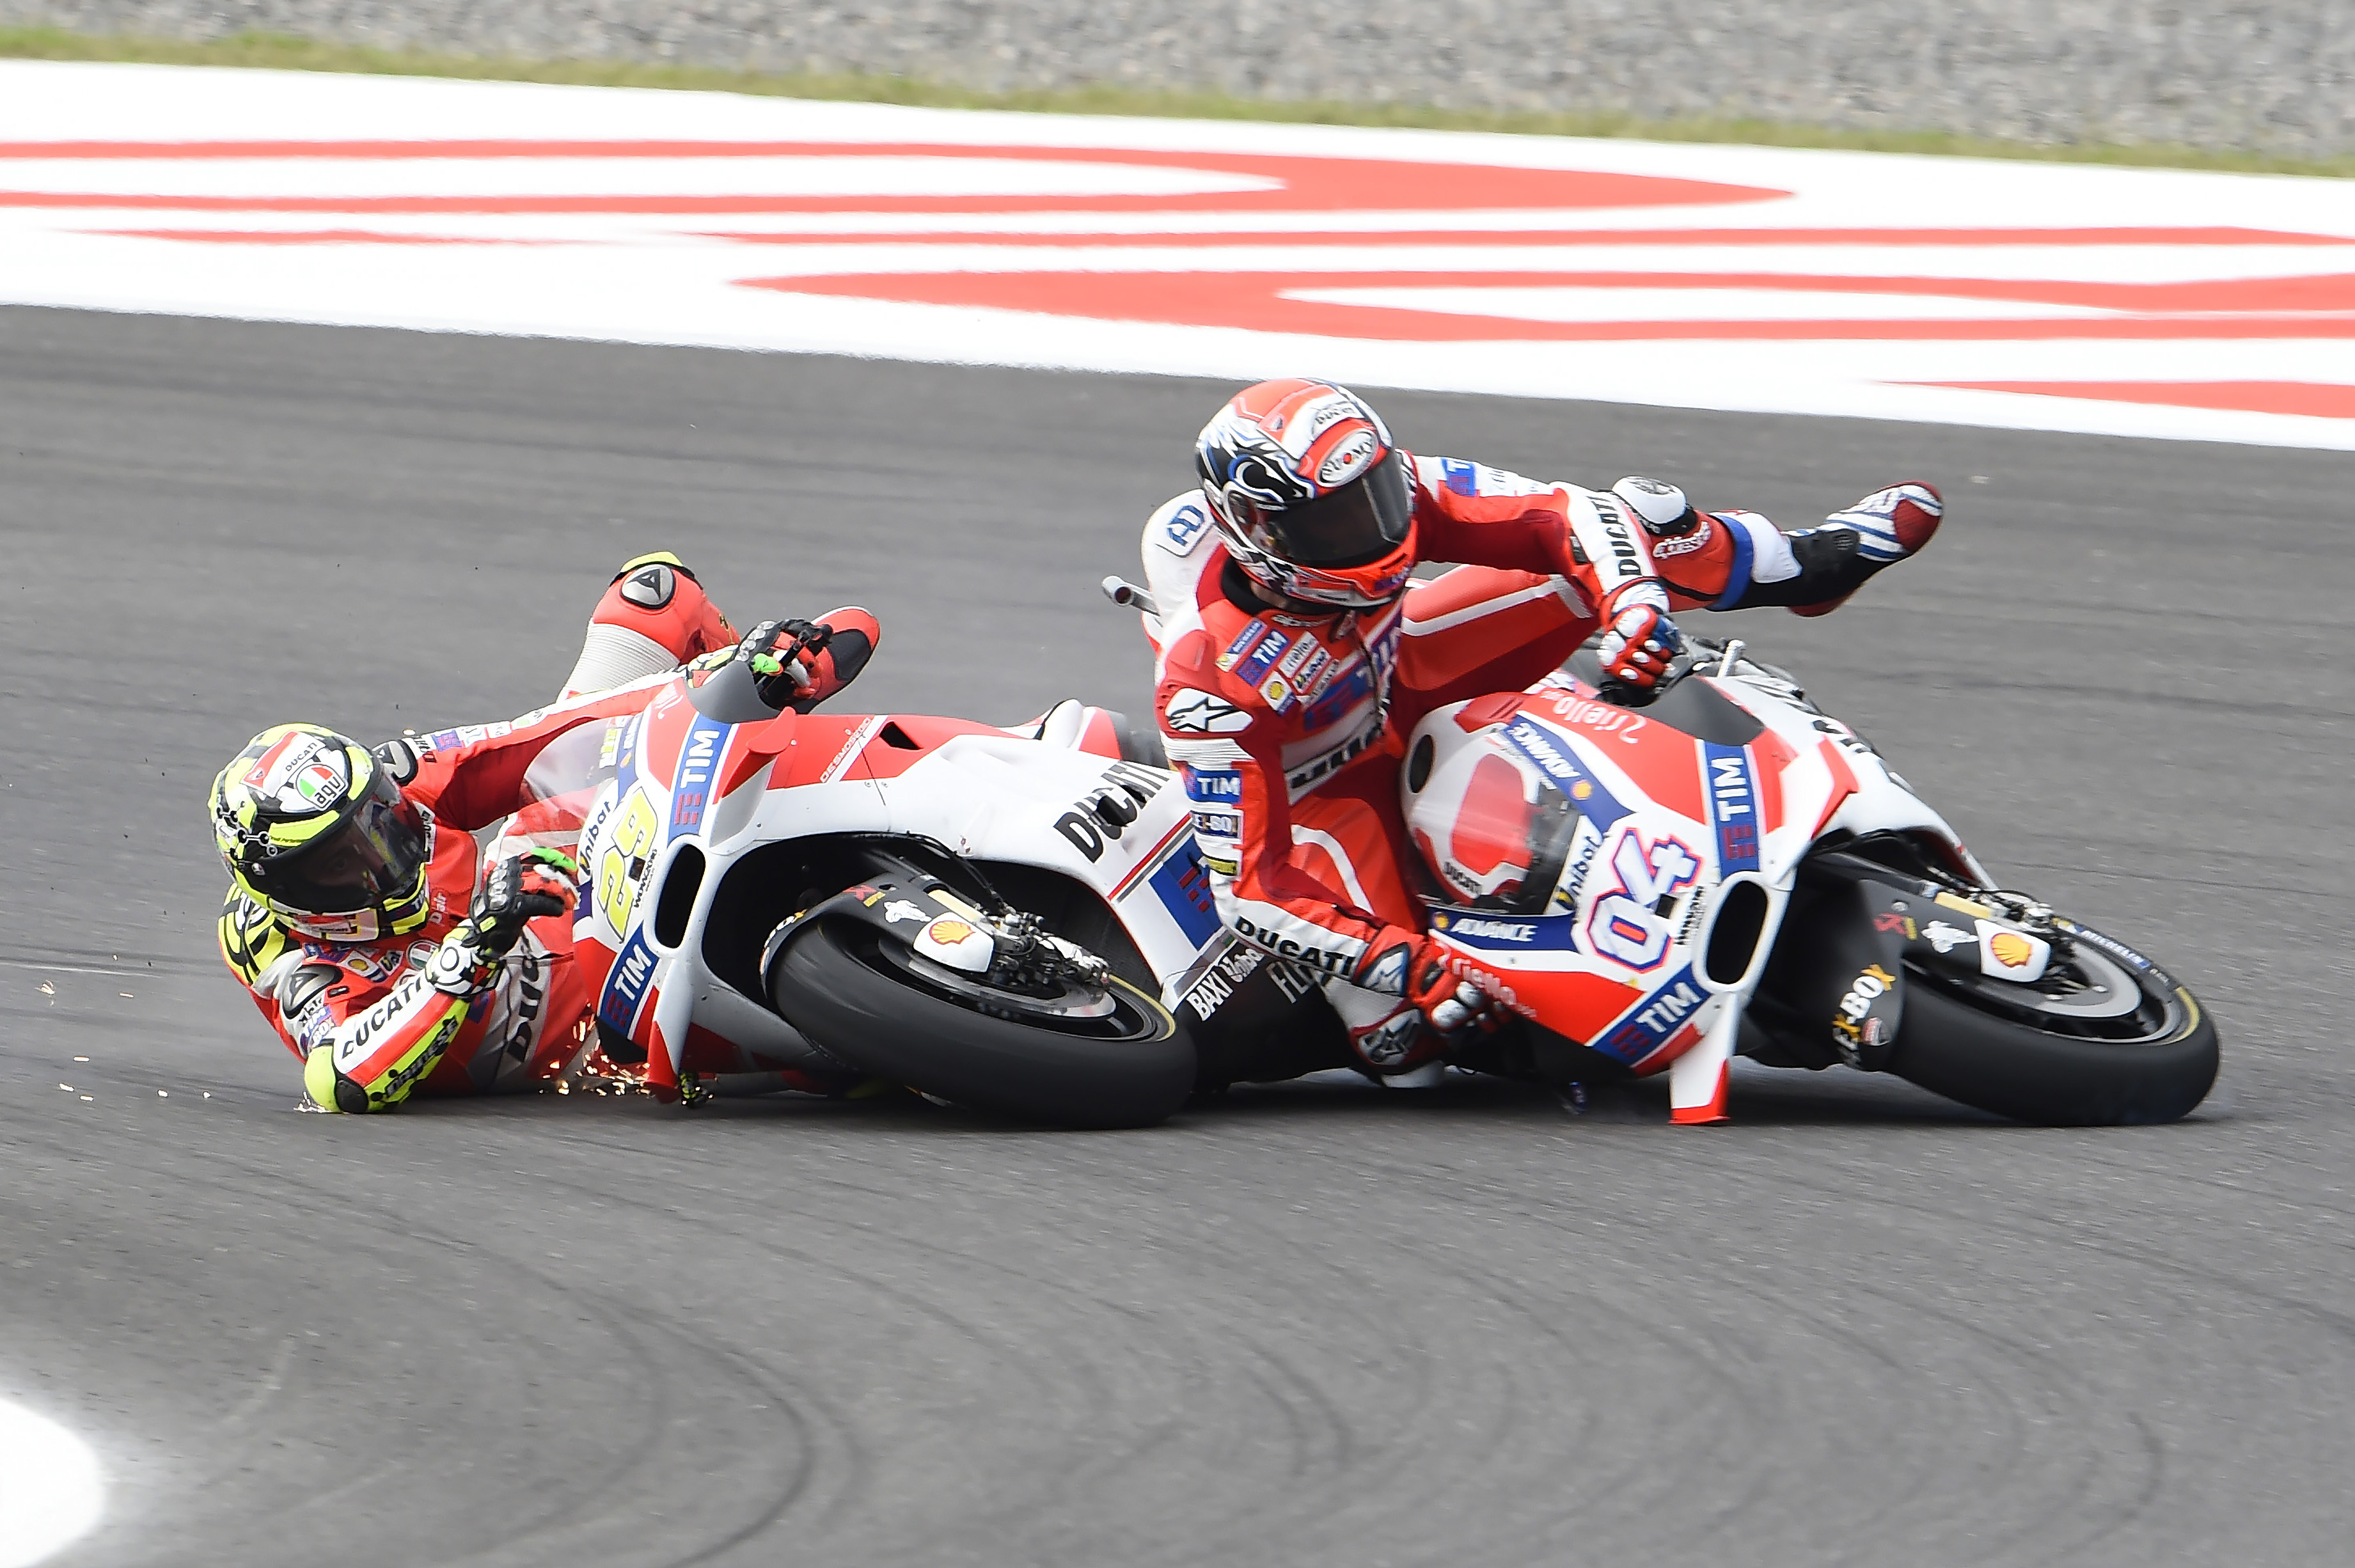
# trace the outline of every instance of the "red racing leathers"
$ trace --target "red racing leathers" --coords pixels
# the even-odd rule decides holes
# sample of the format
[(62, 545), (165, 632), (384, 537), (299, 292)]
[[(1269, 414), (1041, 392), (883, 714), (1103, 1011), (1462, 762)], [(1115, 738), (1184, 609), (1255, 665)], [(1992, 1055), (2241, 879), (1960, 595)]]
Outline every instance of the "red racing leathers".
[[(433, 987), (426, 969), (442, 940), (466, 917), (486, 862), (471, 834), (507, 821), (492, 855), (500, 858), (538, 841), (569, 848), (580, 821), (560, 804), (529, 799), (525, 774), (551, 741), (635, 714), (676, 664), (732, 643), (736, 635), (691, 579), (667, 556), (633, 561), (597, 606), (581, 659), (559, 702), (510, 722), (463, 727), (388, 742), (376, 752), (403, 794), (432, 816), (429, 913), (421, 926), (375, 941), (347, 942), (308, 936), (232, 889), (218, 928), (223, 958), (298, 1060), (325, 1046), (337, 1075), (364, 1090), (371, 1105), (393, 1105), (410, 1093), (466, 1093), (525, 1087), (563, 1072), (584, 1051), (591, 997), (573, 968), (570, 916), (535, 919), (486, 987), (462, 997)], [(306, 1071), (314, 1101), (335, 1109), (334, 1078)]]
[(577, 1029), (591, 1000), (572, 969), (570, 916), (533, 920), (486, 991), (456, 998), (431, 986), (426, 967), (442, 939), (466, 916), (485, 864), (472, 833), (498, 823), (521, 806), (524, 773), (545, 745), (578, 726), (628, 716), (644, 706), (654, 680), (573, 699), (517, 720), (389, 742), (378, 750), (407, 797), (432, 814), (430, 912), (423, 926), (403, 934), (359, 944), (317, 940), (287, 929), (268, 909), (233, 892), (220, 922), (222, 955), (297, 1058), (328, 1046), (336, 1072), (389, 1104), (411, 1092), (463, 1093), (519, 1087), (561, 1073), (580, 1052), (585, 1036)]
[(1616, 595), (1658, 581), (1675, 608), (1776, 603), (1827, 607), (1862, 581), (1851, 549), (1795, 556), (1791, 539), (1754, 513), (1689, 514), (1673, 538), (1653, 538), (1617, 496), (1536, 481), (1455, 459), (1413, 458), (1415, 550), (1422, 560), (1462, 563), (1376, 610), (1304, 615), (1269, 605), (1228, 556), (1198, 490), (1172, 499), (1148, 520), (1142, 553), (1158, 613), (1146, 621), (1157, 655), (1156, 711), (1166, 745), (1192, 797), (1198, 839), (1221, 917), (1241, 936), (1325, 976), (1327, 993), (1378, 1071), (1406, 1065), (1406, 1033), (1386, 1029), (1380, 1049), (1367, 1046), (1373, 1027), (1402, 1006), (1385, 956), (1423, 935), (1425, 914), (1401, 871), (1408, 847), (1394, 780), (1405, 737), (1435, 706), (1528, 686), (1560, 666), (1598, 625), (1598, 612)]

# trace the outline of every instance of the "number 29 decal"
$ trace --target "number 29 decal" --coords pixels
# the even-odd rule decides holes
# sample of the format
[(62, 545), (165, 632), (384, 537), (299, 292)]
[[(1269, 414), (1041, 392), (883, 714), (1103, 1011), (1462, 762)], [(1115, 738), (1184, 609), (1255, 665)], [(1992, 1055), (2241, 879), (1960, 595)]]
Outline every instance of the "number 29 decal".
[(625, 930), (645, 870), (646, 861), (659, 841), (661, 819), (643, 788), (634, 789), (615, 817), (610, 838), (597, 863), (594, 891), (595, 904), (616, 933)]

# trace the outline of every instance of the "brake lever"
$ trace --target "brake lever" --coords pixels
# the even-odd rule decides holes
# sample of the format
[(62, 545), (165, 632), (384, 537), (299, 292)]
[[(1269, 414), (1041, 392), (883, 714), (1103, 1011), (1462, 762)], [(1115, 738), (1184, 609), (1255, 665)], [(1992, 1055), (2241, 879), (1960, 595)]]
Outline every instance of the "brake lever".
[(1596, 686), (1599, 699), (1627, 709), (1641, 709), (1650, 705), (1675, 685), (1698, 670), (1698, 661), (1688, 655), (1680, 654), (1672, 660), (1657, 683), (1649, 687), (1636, 687), (1606, 677)]
[(1606, 678), (1596, 686), (1596, 696), (1599, 700), (1624, 708), (1637, 709), (1648, 706), (1657, 696), (1659, 688), (1640, 688)]

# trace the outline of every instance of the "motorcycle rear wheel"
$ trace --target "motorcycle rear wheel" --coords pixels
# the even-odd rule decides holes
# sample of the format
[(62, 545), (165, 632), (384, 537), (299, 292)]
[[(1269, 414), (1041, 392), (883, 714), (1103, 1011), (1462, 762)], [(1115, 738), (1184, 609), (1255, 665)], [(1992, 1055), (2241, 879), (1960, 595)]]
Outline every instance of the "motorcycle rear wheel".
[(776, 957), (767, 981), (776, 1009), (831, 1054), (857, 1069), (949, 1101), (1017, 1119), (1081, 1128), (1135, 1127), (1158, 1124), (1177, 1110), (1191, 1091), (1196, 1069), (1192, 1044), (1159, 1001), (1125, 981), (1112, 976), (1102, 988), (1067, 986), (1058, 997), (1009, 992), (996, 997), (975, 978), (931, 966), (858, 922), (824, 920), (794, 936)]
[[(1902, 1025), (1885, 1070), (1947, 1098), (2018, 1121), (2056, 1126), (2143, 1125), (2176, 1121), (2198, 1106), (2214, 1083), (2220, 1060), (2214, 1021), (2192, 995), (2158, 972), (2123, 961), (2096, 937), (2078, 942), (2076, 957), (2055, 970), (2060, 983), (2037, 991), (1993, 979), (1976, 984), (1909, 967)], [(2073, 991), (2067, 983), (2072, 971), (2083, 988)]]

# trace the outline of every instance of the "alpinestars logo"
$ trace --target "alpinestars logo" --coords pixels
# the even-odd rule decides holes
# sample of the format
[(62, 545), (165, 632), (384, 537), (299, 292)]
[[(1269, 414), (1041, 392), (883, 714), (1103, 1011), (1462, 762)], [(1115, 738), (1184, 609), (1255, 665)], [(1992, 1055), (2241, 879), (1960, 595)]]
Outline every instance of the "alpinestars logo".
[(1163, 723), (1170, 732), (1183, 734), (1238, 732), (1251, 726), (1251, 716), (1237, 706), (1215, 695), (1194, 688), (1180, 688), (1173, 694), (1164, 708)]

